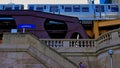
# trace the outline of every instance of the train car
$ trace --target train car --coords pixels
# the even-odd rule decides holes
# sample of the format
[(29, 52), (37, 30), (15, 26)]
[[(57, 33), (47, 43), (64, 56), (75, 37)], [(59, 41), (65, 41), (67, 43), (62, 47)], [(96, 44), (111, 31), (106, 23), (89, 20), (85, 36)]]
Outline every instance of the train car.
[(28, 8), (27, 10), (39, 11), (52, 13), (57, 14), (65, 15), (70, 16), (78, 17), (79, 19), (88, 20), (103, 19), (108, 19), (106, 18), (110, 19), (114, 19), (115, 18), (120, 17), (120, 4), (46, 4), (48, 5), (44, 4), (28, 4)]
[(0, 10), (9, 10), (7, 11), (12, 10), (24, 10), (24, 5), (22, 4), (0, 4)]
[(80, 18), (78, 19), (81, 20), (94, 20), (99, 19), (103, 20), (108, 19), (114, 19), (120, 17), (120, 4), (28, 4), (28, 5), (27, 9), (24, 9), (24, 5), (22, 4), (0, 4), (0, 10), (22, 10), (37, 11), (47, 12), (50, 13), (57, 14), (71, 16)]

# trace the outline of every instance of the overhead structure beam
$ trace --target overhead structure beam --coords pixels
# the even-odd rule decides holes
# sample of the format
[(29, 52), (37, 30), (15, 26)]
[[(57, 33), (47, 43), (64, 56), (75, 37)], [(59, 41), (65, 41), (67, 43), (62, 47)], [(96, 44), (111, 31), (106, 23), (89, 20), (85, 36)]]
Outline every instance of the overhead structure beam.
[(103, 21), (99, 21), (99, 27), (102, 27), (115, 25), (120, 25), (120, 19), (115, 19), (117, 20), (111, 20)]

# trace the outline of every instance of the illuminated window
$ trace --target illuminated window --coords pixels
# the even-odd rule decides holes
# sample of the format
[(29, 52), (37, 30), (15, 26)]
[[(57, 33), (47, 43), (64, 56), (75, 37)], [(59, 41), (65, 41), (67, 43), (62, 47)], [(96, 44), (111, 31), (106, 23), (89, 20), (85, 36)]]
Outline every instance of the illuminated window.
[(50, 12), (58, 12), (58, 6), (56, 5), (51, 5), (50, 8)]
[(97, 5), (95, 6), (96, 12), (104, 12), (104, 6), (102, 5)]
[(38, 11), (43, 11), (44, 7), (42, 6), (37, 6), (36, 9)]
[(64, 11), (67, 12), (72, 12), (72, 7), (70, 6), (65, 6), (64, 9), (65, 7)]
[(5, 5), (5, 9), (3, 10), (12, 10), (12, 5)]
[(73, 8), (73, 12), (80, 12), (80, 6), (78, 5), (74, 5)]
[(82, 12), (89, 12), (89, 7), (85, 6), (87, 7), (82, 7)]
[(29, 5), (29, 10), (34, 10), (34, 5)]
[(118, 6), (116, 5), (111, 5), (111, 12), (118, 12), (119, 10)]

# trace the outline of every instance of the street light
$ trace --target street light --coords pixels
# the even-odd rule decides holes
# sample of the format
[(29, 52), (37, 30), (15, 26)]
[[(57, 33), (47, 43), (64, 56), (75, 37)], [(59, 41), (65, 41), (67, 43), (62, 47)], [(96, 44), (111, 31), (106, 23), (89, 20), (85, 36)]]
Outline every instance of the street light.
[(109, 51), (108, 49), (108, 53), (110, 56), (110, 64), (111, 68), (114, 68), (113, 64), (113, 60), (112, 56), (113, 54), (113, 50), (111, 48)]

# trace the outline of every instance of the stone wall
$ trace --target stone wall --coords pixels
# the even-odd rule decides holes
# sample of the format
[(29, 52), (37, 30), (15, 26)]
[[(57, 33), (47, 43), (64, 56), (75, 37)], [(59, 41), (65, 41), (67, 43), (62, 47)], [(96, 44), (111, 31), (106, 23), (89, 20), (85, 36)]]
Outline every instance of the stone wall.
[(1, 60), (0, 64), (0, 68), (46, 68), (46, 66), (43, 66), (45, 65), (33, 57), (29, 54), (25, 52), (11, 52), (7, 51), (9, 52), (0, 52), (0, 62)]

